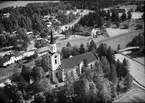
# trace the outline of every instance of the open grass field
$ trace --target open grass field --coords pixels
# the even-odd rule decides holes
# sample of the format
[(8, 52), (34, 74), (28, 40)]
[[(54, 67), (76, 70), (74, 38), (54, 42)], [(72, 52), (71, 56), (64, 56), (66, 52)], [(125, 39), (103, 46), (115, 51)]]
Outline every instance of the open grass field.
[(110, 28), (106, 28), (107, 34), (108, 32), (109, 37), (112, 37), (117, 36), (121, 34), (130, 32), (130, 30), (128, 29), (123, 29), (115, 28), (117, 29)]
[[(116, 37), (114, 37), (105, 41), (100, 42), (102, 43), (102, 42), (107, 44), (108, 45), (112, 47), (112, 49), (116, 50), (119, 43), (121, 48), (121, 49), (125, 48), (127, 44), (131, 41), (132, 41), (132, 39), (140, 33), (143, 31), (134, 31), (132, 32), (127, 33), (123, 34), (122, 34)], [(100, 44), (100, 43), (99, 42), (99, 44)]]

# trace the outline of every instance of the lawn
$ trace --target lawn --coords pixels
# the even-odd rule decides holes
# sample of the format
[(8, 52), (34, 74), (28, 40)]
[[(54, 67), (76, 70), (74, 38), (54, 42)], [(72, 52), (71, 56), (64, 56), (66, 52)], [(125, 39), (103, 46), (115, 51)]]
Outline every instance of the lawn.
[[(125, 48), (127, 44), (131, 41), (132, 41), (133, 38), (138, 35), (141, 31), (136, 31), (132, 32), (120, 35), (118, 37), (114, 37), (114, 38), (109, 40), (109, 39), (106, 41), (102, 41), (101, 44), (103, 42), (112, 47), (112, 49), (116, 50), (119, 43), (121, 48), (121, 49)], [(99, 42), (99, 44), (100, 44), (100, 43)]]
[(115, 28), (117, 29), (110, 28), (106, 28), (107, 34), (108, 32), (109, 37), (117, 36), (121, 34), (130, 32), (130, 30), (128, 29), (123, 29)]

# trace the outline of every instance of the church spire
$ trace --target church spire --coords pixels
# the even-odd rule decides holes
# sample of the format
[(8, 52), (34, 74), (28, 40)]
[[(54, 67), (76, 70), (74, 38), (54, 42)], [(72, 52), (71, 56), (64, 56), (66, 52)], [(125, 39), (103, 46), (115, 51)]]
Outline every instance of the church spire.
[(50, 40), (50, 44), (54, 44), (54, 40), (52, 30), (50, 33), (51, 37)]

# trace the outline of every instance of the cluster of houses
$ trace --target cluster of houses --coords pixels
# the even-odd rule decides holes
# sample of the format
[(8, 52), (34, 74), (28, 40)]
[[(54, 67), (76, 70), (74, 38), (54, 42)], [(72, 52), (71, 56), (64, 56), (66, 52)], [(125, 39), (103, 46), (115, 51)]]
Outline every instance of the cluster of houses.
[(47, 53), (50, 48), (48, 47), (50, 46), (46, 46), (38, 49), (35, 48), (25, 52), (23, 51), (11, 51), (4, 55), (2, 59), (5, 58), (6, 55), (9, 59), (5, 61), (5, 60), (2, 62), (0, 62), (1, 64), (0, 65), (5, 67), (6, 66), (7, 66), (16, 62), (23, 59), (23, 58), (28, 57), (35, 55), (35, 53), (37, 53), (39, 57)]

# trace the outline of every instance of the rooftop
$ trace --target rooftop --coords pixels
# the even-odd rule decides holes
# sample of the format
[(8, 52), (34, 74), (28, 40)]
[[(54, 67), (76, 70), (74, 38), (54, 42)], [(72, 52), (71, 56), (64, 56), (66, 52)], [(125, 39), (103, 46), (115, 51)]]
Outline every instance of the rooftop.
[(79, 55), (69, 58), (65, 59), (60, 62), (62, 62), (61, 65), (63, 69), (72, 68), (77, 65), (79, 64), (85, 59), (89, 62), (91, 62), (97, 59), (95, 54), (92, 52), (89, 52)]

